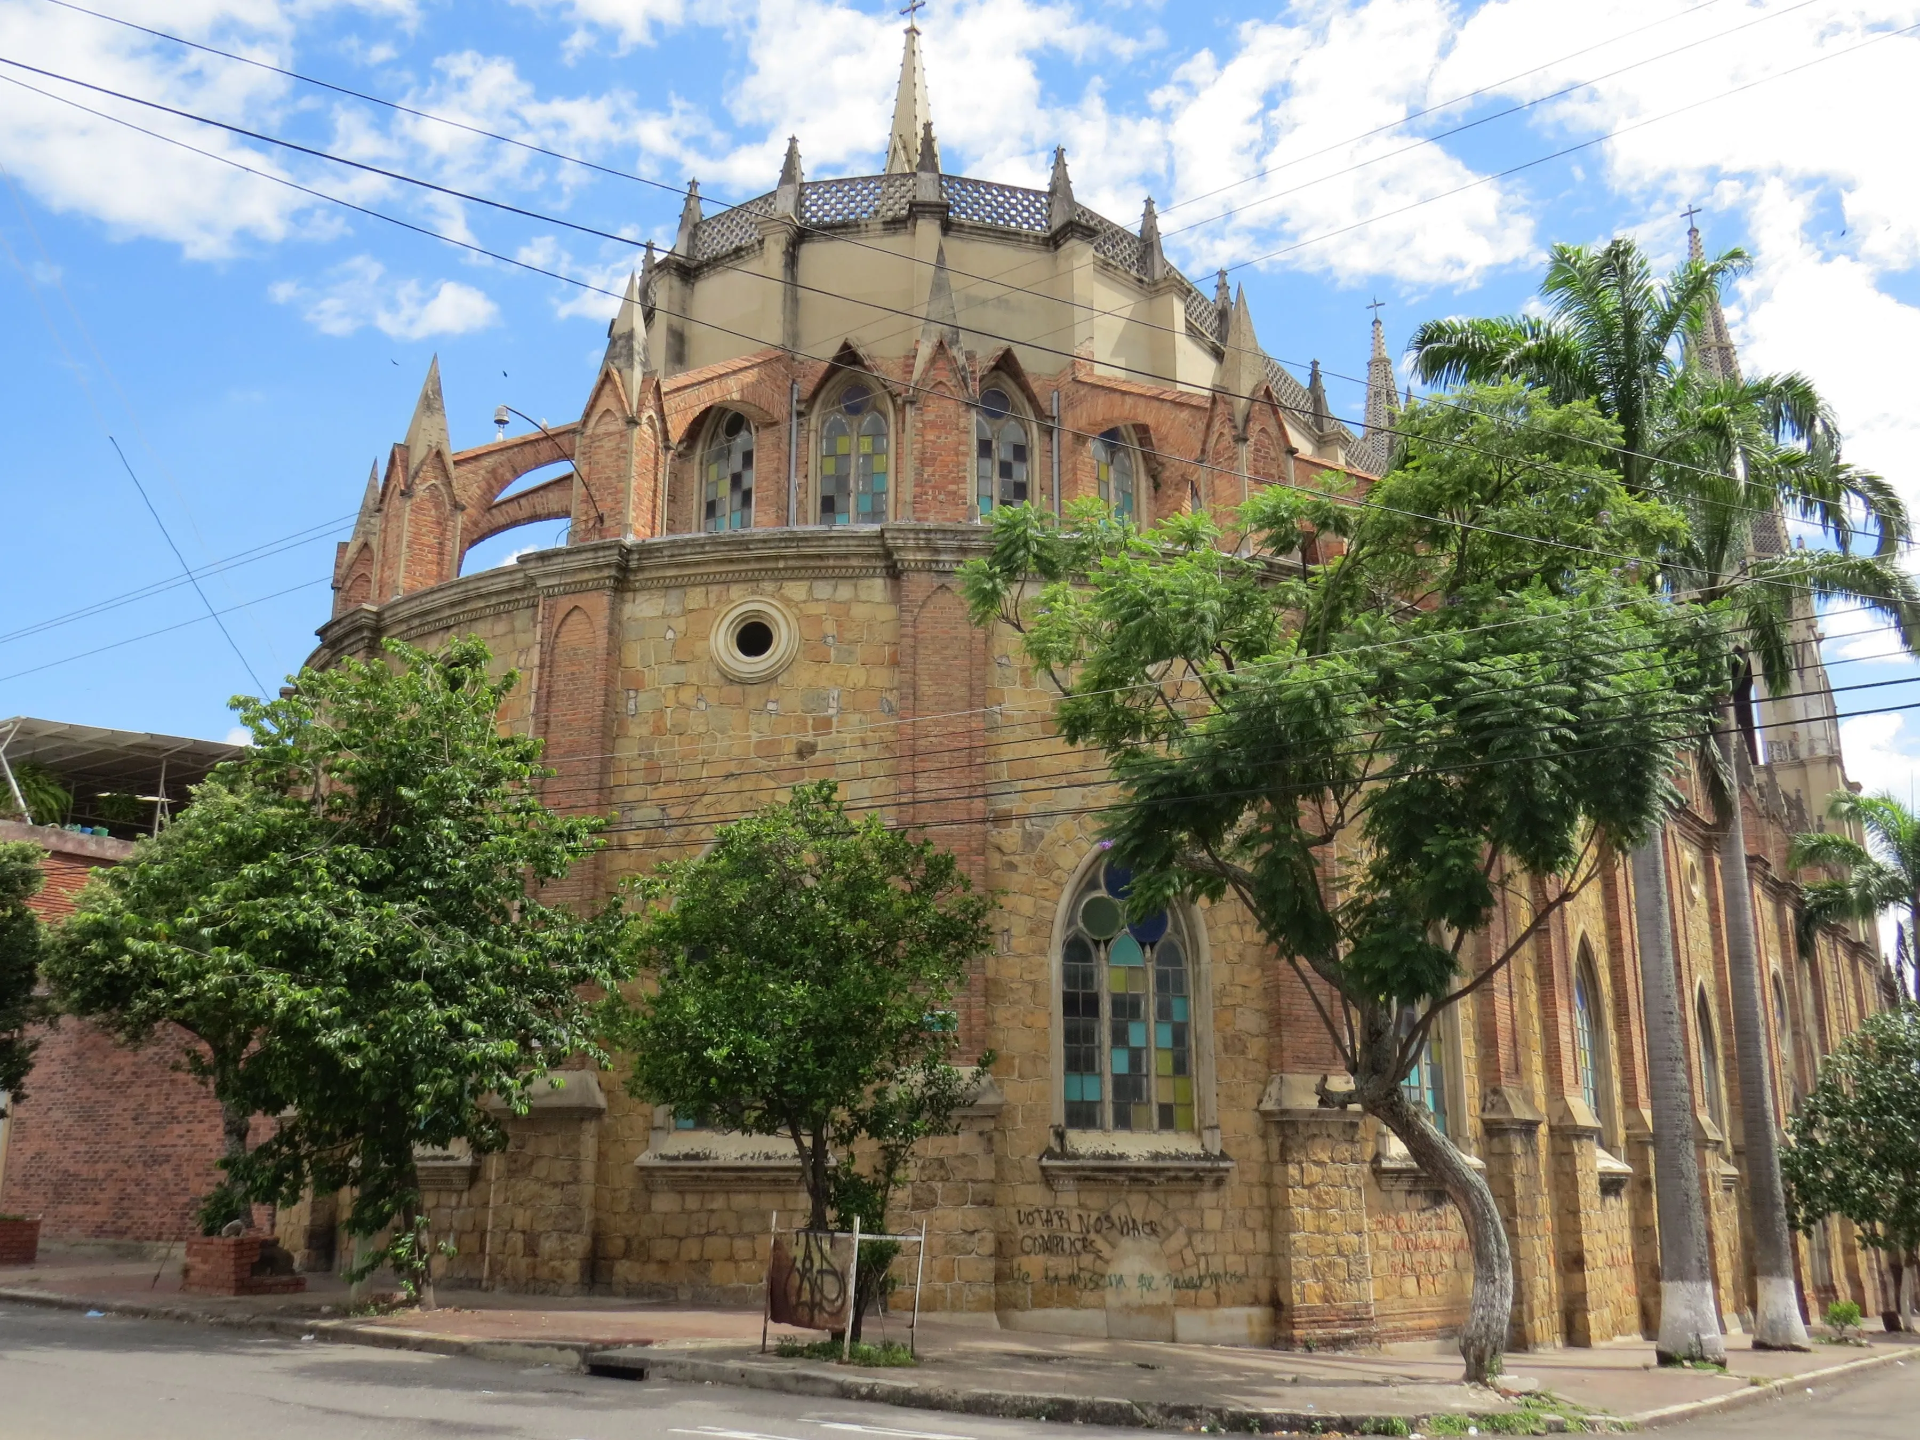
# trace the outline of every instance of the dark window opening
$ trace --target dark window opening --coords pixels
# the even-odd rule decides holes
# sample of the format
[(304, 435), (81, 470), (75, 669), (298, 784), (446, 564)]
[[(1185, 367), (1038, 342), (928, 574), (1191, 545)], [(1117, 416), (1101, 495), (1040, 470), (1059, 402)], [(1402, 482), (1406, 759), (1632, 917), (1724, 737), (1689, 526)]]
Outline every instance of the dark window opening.
[(771, 650), (774, 640), (772, 629), (766, 622), (759, 620), (750, 620), (738, 627), (734, 637), (734, 644), (739, 653), (749, 658), (757, 658), (766, 654)]

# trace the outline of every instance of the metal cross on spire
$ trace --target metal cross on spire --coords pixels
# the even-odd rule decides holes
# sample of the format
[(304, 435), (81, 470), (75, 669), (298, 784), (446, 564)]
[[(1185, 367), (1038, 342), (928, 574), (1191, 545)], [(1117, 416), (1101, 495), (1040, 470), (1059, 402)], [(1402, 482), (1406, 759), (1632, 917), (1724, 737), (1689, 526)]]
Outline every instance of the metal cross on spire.
[(1698, 207), (1690, 205), (1683, 213), (1684, 217), (1688, 219), (1690, 229), (1697, 228), (1693, 224), (1693, 220), (1696, 215), (1704, 212)]
[(925, 7), (927, 0), (909, 0), (908, 4), (898, 12), (909, 19), (909, 28), (917, 29), (917, 12)]
[(1379, 318), (1377, 313), (1387, 303), (1379, 301), (1376, 297), (1369, 305), (1365, 307), (1375, 312), (1375, 319)]

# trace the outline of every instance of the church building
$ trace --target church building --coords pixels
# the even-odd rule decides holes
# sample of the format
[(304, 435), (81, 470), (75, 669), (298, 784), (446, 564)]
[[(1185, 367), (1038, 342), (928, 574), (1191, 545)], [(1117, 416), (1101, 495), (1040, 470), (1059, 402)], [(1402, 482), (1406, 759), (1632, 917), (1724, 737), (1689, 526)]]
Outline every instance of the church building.
[[(1051, 693), (1023, 660), (1016, 635), (971, 625), (954, 572), (983, 549), (995, 507), (1097, 498), (1144, 524), (1196, 506), (1229, 517), (1254, 488), (1278, 483), (1356, 495), (1386, 467), (1398, 411), (1383, 330), (1375, 319), (1365, 425), (1334, 419), (1316, 367), (1303, 384), (1263, 352), (1245, 294), (1198, 287), (1166, 259), (1151, 199), (1131, 226), (1078, 203), (1063, 150), (1043, 191), (945, 171), (915, 27), (909, 27), (882, 173), (809, 181), (796, 140), (770, 192), (711, 212), (691, 185), (673, 245), (630, 279), (578, 420), (455, 451), (436, 365), (336, 559), (334, 607), (312, 664), (477, 633), (524, 678), (502, 723), (545, 738), (550, 804), (614, 817), (605, 848), (565, 882), (585, 902), (809, 779), (835, 778), (847, 800), (949, 847), (996, 902), (993, 951), (969, 978), (959, 1016), (963, 1054), (999, 1057), (954, 1136), (928, 1145), (893, 1223), (930, 1229), (923, 1308), (988, 1324), (1087, 1335), (1294, 1347), (1443, 1336), (1463, 1321), (1472, 1272), (1461, 1221), (1441, 1190), (1372, 1119), (1317, 1103), (1316, 1083), (1341, 1066), (1301, 986), (1231, 899), (1125, 925), (1097, 838), (1105, 768), (1056, 736)], [(1623, 863), (1558, 916), (1524, 956), (1448, 1018), (1410, 1085), (1485, 1174), (1505, 1216), (1516, 1264), (1515, 1344), (1588, 1344), (1654, 1330), (1660, 1293), (1645, 1034), (1630, 880)], [(706, 1131), (627, 1096), (619, 1072), (573, 1074), (511, 1123), (504, 1153), (425, 1156), (432, 1212), (458, 1245), (445, 1284), (758, 1304), (773, 1218), (803, 1211), (799, 1166), (787, 1142)], [(1800, 626), (1794, 698), (1752, 698), (1746, 821), (1776, 1114), (1789, 1115), (1825, 1053), (1881, 1001), (1882, 963), (1865, 936), (1830, 930), (1802, 957), (1785, 846), (1842, 783), (1836, 721), (1809, 616)], [(1753, 1307), (1721, 878), (1710, 809), (1702, 804), (1668, 827), (1673, 923), (1718, 1303), (1729, 1328)], [(1874, 1261), (1837, 1225), (1797, 1248), (1807, 1305), (1883, 1295)], [(463, 577), (466, 552), (509, 527), (567, 519), (566, 543)], [(333, 1211), (324, 1197), (282, 1217), (283, 1236), (315, 1262), (332, 1250)], [(1734, 364), (1717, 308), (1704, 357)], [(1500, 950), (1501, 916), (1470, 964)], [(560, 461), (560, 477), (515, 485)]]

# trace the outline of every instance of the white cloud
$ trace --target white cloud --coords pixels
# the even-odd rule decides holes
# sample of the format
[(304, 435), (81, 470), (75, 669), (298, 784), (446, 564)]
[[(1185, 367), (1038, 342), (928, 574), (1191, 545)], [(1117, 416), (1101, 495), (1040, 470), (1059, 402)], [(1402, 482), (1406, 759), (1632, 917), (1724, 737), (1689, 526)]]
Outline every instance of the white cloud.
[(1920, 790), (1920, 760), (1912, 751), (1920, 746), (1920, 736), (1909, 731), (1904, 714), (1861, 715), (1841, 722), (1840, 732), (1847, 774), (1869, 794), (1887, 793), (1907, 804)]
[(253, 739), (252, 732), (244, 726), (235, 726), (228, 730), (224, 737), (224, 743), (231, 745), (250, 745)]
[(486, 328), (498, 322), (499, 308), (483, 291), (453, 280), (442, 280), (433, 289), (414, 279), (392, 280), (382, 264), (363, 254), (334, 267), (317, 288), (292, 280), (275, 283), (268, 291), (274, 302), (300, 306), (304, 318), (325, 334), (346, 337), (371, 324), (392, 338), (411, 341), (442, 335), (456, 335)]
[(611, 33), (620, 54), (636, 45), (652, 44), (660, 30), (677, 26), (685, 19), (685, 0), (513, 0), (517, 4), (540, 11), (559, 11), (576, 26), (565, 47), (572, 56), (597, 48), (597, 35)]

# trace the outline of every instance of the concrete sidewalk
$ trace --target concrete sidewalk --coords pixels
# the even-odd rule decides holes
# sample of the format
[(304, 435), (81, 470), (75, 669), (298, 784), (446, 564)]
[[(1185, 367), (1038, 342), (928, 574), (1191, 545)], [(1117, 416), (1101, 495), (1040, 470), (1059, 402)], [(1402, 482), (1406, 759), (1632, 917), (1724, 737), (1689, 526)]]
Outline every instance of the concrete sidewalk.
[[(1753, 1351), (1742, 1336), (1730, 1337), (1727, 1372), (1657, 1369), (1650, 1344), (1640, 1341), (1510, 1355), (1501, 1393), (1459, 1383), (1460, 1361), (1448, 1342), (1338, 1354), (1082, 1339), (927, 1318), (919, 1329), (920, 1366), (905, 1368), (852, 1367), (759, 1354), (760, 1313), (593, 1297), (547, 1297), (443, 1290), (441, 1309), (376, 1317), (351, 1316), (344, 1286), (333, 1276), (313, 1275), (303, 1295), (226, 1299), (181, 1294), (178, 1259), (138, 1260), (67, 1251), (28, 1267), (0, 1269), (0, 1299), (267, 1329), (314, 1340), (457, 1353), (630, 1376), (733, 1384), (778, 1391), (964, 1412), (1121, 1425), (1391, 1434), (1432, 1415), (1501, 1416), (1502, 1428), (1531, 1420), (1541, 1431), (1559, 1428), (1551, 1416), (1593, 1429), (1655, 1425), (1835, 1381), (1862, 1367), (1920, 1361), (1920, 1336), (1872, 1334), (1865, 1349), (1820, 1344), (1808, 1355)], [(867, 1339), (906, 1339), (904, 1316), (870, 1318)]]

